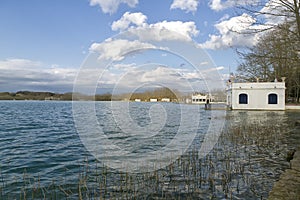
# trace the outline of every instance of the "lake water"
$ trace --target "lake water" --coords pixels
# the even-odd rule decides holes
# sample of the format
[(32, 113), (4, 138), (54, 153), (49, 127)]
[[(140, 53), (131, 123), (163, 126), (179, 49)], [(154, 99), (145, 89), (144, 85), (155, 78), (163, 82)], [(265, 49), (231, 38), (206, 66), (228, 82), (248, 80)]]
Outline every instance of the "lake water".
[[(126, 166), (111, 165), (103, 156), (97, 157), (99, 152), (93, 150), (90, 145), (98, 145), (90, 139), (94, 132), (93, 125), (84, 123), (90, 119), (78, 118), (84, 120), (74, 121), (72, 109), (72, 102), (38, 101), (0, 101), (0, 199), (24, 198), (29, 199), (41, 198), (52, 199), (96, 199), (101, 197), (109, 199), (119, 198), (124, 199), (136, 198), (141, 199), (197, 198), (208, 199), (212, 198), (255, 199), (266, 198), (273, 184), (282, 172), (290, 166), (286, 159), (287, 150), (300, 146), (300, 130), (296, 123), (300, 118), (300, 112), (288, 112), (228, 111), (225, 116), (223, 111), (206, 111), (196, 106), (165, 103), (153, 107), (154, 104), (133, 102), (128, 104), (130, 122), (125, 114), (124, 102), (115, 102), (112, 110), (110, 102), (95, 102), (97, 124), (103, 132), (104, 136), (114, 144), (129, 152), (127, 159), (132, 160), (148, 155), (163, 148), (176, 139), (172, 147), (178, 147), (183, 154), (164, 163), (154, 171), (150, 170), (153, 162), (148, 167), (150, 172), (125, 170)], [(217, 127), (218, 122), (225, 122), (222, 133), (218, 137), (213, 149), (203, 157), (199, 156), (198, 151), (213, 120), (217, 121), (211, 128)], [(79, 111), (86, 112), (93, 102), (80, 102)], [(122, 162), (123, 155), (114, 155), (110, 161)], [(176, 138), (177, 134), (182, 134), (184, 139)], [(135, 126), (127, 126), (133, 122)]]

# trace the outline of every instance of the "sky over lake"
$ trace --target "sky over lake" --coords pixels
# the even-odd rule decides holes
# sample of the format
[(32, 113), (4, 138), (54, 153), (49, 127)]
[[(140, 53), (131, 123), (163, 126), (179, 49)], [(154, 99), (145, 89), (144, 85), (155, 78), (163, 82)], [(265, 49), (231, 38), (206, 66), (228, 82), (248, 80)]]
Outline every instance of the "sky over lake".
[[(116, 41), (112, 44), (107, 42), (110, 38), (128, 30), (134, 32), (147, 28), (164, 29), (177, 32), (189, 40), (194, 41), (195, 45), (208, 53), (220, 75), (224, 77), (236, 69), (239, 59), (234, 50), (235, 47), (252, 46), (257, 40), (257, 35), (241, 34), (237, 33), (255, 26), (256, 19), (235, 8), (237, 4), (242, 5), (250, 1), (242, 0), (228, 0), (224, 1), (218, 0), (99, 0), (53, 0), (49, 1), (31, 0), (22, 1), (12, 0), (2, 0), (0, 4), (0, 72), (0, 91), (7, 91), (14, 92), (20, 90), (63, 92), (72, 91), (74, 80), (82, 64), (90, 52), (96, 50), (101, 50), (104, 56), (112, 57), (116, 55), (115, 45), (120, 49), (129, 45), (138, 45), (134, 43), (127, 43), (123, 41)], [(113, 71), (106, 76), (101, 83), (108, 85), (116, 78), (120, 71), (126, 69), (131, 66), (135, 67), (134, 61), (125, 63), (117, 63)], [(195, 79), (193, 72), (186, 70), (175, 71), (187, 78)], [(152, 69), (156, 73), (160, 72), (167, 76), (169, 72), (159, 65)], [(172, 65), (186, 65), (181, 60), (176, 63), (168, 63)], [(158, 39), (156, 34), (150, 34), (153, 40)], [(132, 78), (130, 84), (135, 85)], [(159, 38), (163, 40), (169, 38)], [(118, 61), (123, 58), (118, 57)]]

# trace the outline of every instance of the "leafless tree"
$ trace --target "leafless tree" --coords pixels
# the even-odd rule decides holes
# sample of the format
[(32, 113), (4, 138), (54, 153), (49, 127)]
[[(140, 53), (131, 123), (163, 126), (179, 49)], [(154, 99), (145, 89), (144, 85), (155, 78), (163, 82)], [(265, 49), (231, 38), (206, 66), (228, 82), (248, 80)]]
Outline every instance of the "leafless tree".
[(271, 0), (267, 1), (256, 1), (256, 5), (249, 5), (238, 8), (258, 19), (256, 29), (252, 29), (247, 33), (260, 34), (260, 38), (257, 44), (253, 47), (240, 51), (242, 50), (237, 51), (239, 55), (243, 60), (238, 67), (237, 74), (238, 78), (242, 80), (252, 81), (256, 81), (257, 78), (264, 81), (272, 81), (276, 78), (287, 77), (286, 81), (287, 93), (287, 100), (292, 100), (299, 103), (300, 97), (300, 17), (299, 12), (300, 4), (299, 0)]

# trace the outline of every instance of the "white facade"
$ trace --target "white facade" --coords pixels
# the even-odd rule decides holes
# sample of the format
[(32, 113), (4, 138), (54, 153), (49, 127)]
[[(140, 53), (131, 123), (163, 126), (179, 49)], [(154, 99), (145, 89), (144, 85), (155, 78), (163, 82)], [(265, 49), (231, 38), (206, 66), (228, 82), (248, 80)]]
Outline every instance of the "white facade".
[(210, 99), (209, 95), (195, 94), (193, 94), (192, 97), (192, 103), (195, 104), (205, 104), (209, 103), (213, 101), (213, 100), (212, 96)]
[(157, 102), (159, 100), (155, 99), (150, 99), (150, 102)]
[(170, 98), (162, 98), (161, 101), (164, 102), (170, 102)]
[(258, 110), (285, 110), (285, 82), (254, 82), (252, 83), (228, 83), (227, 96), (227, 105), (232, 109)]

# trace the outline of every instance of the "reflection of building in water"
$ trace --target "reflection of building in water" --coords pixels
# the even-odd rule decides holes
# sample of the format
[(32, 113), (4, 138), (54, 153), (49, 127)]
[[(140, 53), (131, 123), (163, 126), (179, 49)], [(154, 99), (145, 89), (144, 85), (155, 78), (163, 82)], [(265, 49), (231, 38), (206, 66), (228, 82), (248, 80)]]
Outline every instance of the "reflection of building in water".
[(264, 82), (234, 83), (232, 80), (228, 82), (227, 87), (228, 85), (227, 92), (227, 106), (232, 109), (258, 110), (285, 110), (285, 81), (284, 83), (285, 78), (282, 78), (283, 82), (277, 82), (275, 79), (275, 82)]
[(207, 104), (214, 101), (214, 98), (213, 97), (209, 95), (206, 95), (198, 93), (197, 94), (193, 94), (192, 97), (192, 103), (197, 104)]

